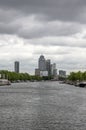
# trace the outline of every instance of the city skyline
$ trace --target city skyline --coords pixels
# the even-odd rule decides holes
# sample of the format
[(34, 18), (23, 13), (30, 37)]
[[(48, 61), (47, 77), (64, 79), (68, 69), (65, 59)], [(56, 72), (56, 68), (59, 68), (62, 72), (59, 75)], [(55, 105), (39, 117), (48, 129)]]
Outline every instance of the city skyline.
[(40, 55), (39, 59), (38, 60), (38, 66), (39, 67), (35, 68), (35, 75), (37, 76), (44, 77), (42, 76), (47, 76), (51, 77), (52, 75), (53, 78), (57, 76), (57, 72), (56, 63), (51, 63), (51, 59), (47, 59), (43, 56), (45, 55)]
[[(57, 70), (57, 68), (56, 63), (52, 63), (52, 61), (51, 63), (52, 59), (47, 59), (42, 55), (40, 55), (40, 56), (37, 62), (39, 62), (37, 64), (37, 68), (35, 68), (35, 72), (34, 75), (36, 75), (36, 71), (36, 69), (38, 74), (37, 75), (40, 76), (39, 72), (40, 73), (41, 72), (42, 74), (42, 71), (48, 72), (46, 74), (46, 76), (55, 76), (59, 75), (59, 70), (60, 72), (61, 70), (63, 74), (65, 72), (66, 74), (66, 70), (63, 69), (63, 70), (60, 69), (62, 68), (58, 69), (58, 73)], [(18, 73), (22, 73), (23, 72), (21, 68), (22, 68), (23, 65), (19, 62), (21, 61), (14, 61), (13, 65), (14, 64), (15, 65), (10, 67), (12, 68), (14, 68), (10, 71)], [(9, 71), (11, 70), (9, 69), (5, 69), (7, 68), (1, 70), (5, 70)], [(30, 75), (30, 73), (26, 71), (26, 73), (29, 73)]]
[(39, 0), (23, 0), (16, 0), (12, 1), (8, 0), (0, 0), (0, 70), (13, 70), (13, 64), (16, 60), (20, 62), (21, 64), (20, 72), (27, 72), (31, 74), (34, 74), (34, 70), (37, 66), (37, 60), (39, 56), (39, 55), (43, 54), (47, 59), (52, 59), (52, 62), (57, 64), (58, 69), (65, 70), (68, 72), (82, 70), (80, 71), (85, 71), (86, 69), (86, 62), (85, 64), (86, 58), (86, 29), (85, 31), (86, 25), (86, 19), (85, 15), (86, 11), (86, 1), (84, 0), (53, 0), (45, 0), (47, 1)]

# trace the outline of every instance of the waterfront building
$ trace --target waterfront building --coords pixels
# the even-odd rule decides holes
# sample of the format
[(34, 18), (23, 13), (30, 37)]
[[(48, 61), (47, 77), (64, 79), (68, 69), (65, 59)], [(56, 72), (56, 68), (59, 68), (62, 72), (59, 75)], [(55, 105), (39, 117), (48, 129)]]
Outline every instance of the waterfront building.
[(37, 67), (37, 69), (35, 69), (35, 76), (40, 76), (40, 71)]
[(40, 77), (47, 76), (48, 76), (48, 71), (40, 71)]
[(59, 75), (60, 77), (64, 77), (65, 79), (66, 75), (66, 71), (62, 70), (59, 70)]
[(46, 61), (43, 55), (41, 55), (39, 59), (38, 66), (39, 70), (42, 71), (46, 71)]
[(14, 64), (14, 69), (16, 73), (19, 73), (19, 61), (15, 61)]

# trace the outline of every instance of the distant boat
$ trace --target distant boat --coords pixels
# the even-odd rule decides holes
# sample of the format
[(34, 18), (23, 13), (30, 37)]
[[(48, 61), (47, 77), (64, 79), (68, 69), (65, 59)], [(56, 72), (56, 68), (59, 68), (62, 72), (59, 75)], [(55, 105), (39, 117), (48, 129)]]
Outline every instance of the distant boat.
[(11, 82), (9, 80), (5, 79), (0, 79), (0, 86), (7, 85), (11, 85)]
[(80, 87), (86, 87), (86, 82), (81, 82), (77, 85)]

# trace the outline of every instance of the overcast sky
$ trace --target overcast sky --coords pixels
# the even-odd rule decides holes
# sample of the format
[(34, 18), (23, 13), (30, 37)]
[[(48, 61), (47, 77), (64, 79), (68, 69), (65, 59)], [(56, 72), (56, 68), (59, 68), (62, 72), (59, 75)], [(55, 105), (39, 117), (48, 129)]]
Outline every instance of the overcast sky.
[(31, 74), (35, 73), (34, 72), (34, 70), (37, 66), (39, 57), (42, 53), (44, 55), (46, 59), (51, 59), (52, 63), (56, 62), (57, 66), (57, 69), (63, 69), (69, 72), (71, 71), (80, 70), (86, 70), (86, 0), (0, 0), (0, 70), (6, 69), (10, 70), (14, 70), (14, 61), (16, 60), (20, 61), (21, 67), (21, 72), (27, 72)]

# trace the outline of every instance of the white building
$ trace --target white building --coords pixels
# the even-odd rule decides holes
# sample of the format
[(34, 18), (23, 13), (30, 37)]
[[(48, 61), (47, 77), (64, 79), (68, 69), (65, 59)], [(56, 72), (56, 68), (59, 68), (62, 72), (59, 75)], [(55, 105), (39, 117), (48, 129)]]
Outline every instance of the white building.
[(48, 71), (40, 71), (40, 76), (43, 77), (44, 76), (48, 76)]

